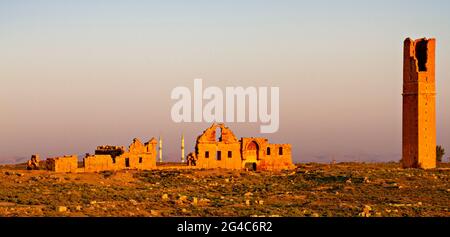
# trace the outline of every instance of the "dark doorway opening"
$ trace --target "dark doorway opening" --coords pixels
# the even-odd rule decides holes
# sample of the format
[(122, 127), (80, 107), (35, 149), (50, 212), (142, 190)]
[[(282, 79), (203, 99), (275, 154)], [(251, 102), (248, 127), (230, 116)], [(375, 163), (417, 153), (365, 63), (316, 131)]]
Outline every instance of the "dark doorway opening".
[(125, 165), (126, 167), (130, 167), (130, 163), (129, 158), (125, 158)]
[(255, 162), (247, 162), (245, 165), (245, 169), (248, 170), (252, 171), (256, 171), (257, 166)]
[(254, 141), (251, 141), (247, 146), (245, 158), (248, 160), (259, 160), (259, 148), (258, 144)]

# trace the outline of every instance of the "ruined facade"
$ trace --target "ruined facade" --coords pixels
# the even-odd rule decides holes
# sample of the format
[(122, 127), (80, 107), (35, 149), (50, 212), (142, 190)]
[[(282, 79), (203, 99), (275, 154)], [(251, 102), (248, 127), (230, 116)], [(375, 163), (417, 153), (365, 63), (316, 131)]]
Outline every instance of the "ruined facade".
[(57, 172), (70, 172), (74, 173), (78, 171), (78, 157), (75, 155), (68, 155), (60, 157), (48, 158), (46, 161), (46, 169), (49, 170)]
[(92, 172), (106, 170), (134, 169), (145, 170), (156, 168), (156, 150), (157, 142), (155, 138), (153, 138), (144, 145), (139, 139), (135, 138), (129, 147), (127, 152), (124, 147), (114, 146), (98, 146), (95, 151), (95, 155), (86, 155), (83, 161), (84, 165), (84, 171), (88, 172)]
[(435, 39), (428, 39), (424, 38), (415, 40), (408, 38), (404, 41), (403, 85), (403, 119), (402, 142), (402, 166), (405, 168), (436, 168), (436, 139), (435, 106)]
[(39, 168), (40, 158), (39, 160), (39, 155), (35, 154), (33, 155), (32, 155), (30, 160), (28, 160), (27, 165), (27, 170), (38, 170)]
[(289, 169), (294, 167), (292, 161), (290, 144), (270, 144), (266, 138), (262, 138), (248, 137), (238, 140), (231, 130), (223, 124), (214, 124), (204, 131), (197, 139), (195, 147), (195, 152), (191, 153), (187, 156), (188, 165), (203, 168), (216, 168), (239, 169), (262, 170), (276, 170)]
[(93, 172), (109, 170), (131, 169), (148, 170), (156, 168), (156, 150), (157, 142), (155, 138), (153, 138), (144, 145), (139, 139), (135, 138), (127, 150), (122, 146), (112, 146), (108, 145), (102, 146), (98, 146), (94, 155), (86, 154), (82, 164), (79, 168), (78, 159), (76, 155), (48, 158), (45, 163), (45, 169), (57, 172)]

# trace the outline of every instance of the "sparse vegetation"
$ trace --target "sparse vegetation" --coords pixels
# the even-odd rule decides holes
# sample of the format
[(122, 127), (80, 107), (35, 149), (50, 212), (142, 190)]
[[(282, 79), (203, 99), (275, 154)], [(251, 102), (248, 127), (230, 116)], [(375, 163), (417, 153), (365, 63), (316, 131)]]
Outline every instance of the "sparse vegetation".
[(355, 216), (450, 216), (449, 206), (450, 200), (450, 165), (442, 162), (439, 169), (426, 170), (414, 169), (401, 169), (398, 163), (372, 164), (349, 163), (329, 164), (301, 164), (294, 170), (275, 173), (271, 172), (251, 172), (227, 170), (179, 170), (125, 171), (71, 174), (20, 170), (13, 167), (4, 167), (0, 169), (0, 216)]

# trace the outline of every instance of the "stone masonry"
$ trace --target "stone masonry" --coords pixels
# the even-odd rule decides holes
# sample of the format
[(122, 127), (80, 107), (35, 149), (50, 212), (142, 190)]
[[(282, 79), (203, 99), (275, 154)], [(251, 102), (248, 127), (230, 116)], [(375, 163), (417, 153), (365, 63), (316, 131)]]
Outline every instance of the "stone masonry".
[(187, 161), (189, 166), (195, 166), (201, 168), (217, 168), (238, 169), (261, 170), (278, 170), (295, 168), (292, 161), (290, 144), (270, 144), (266, 138), (245, 137), (238, 140), (232, 131), (223, 124), (214, 124), (204, 131), (197, 139), (195, 147), (195, 152), (191, 153), (187, 156)]
[(436, 144), (435, 89), (435, 39), (428, 39), (424, 38), (415, 40), (408, 38), (404, 42), (403, 84), (403, 119), (402, 142), (402, 166), (405, 168), (422, 168), (427, 169), (436, 167)]

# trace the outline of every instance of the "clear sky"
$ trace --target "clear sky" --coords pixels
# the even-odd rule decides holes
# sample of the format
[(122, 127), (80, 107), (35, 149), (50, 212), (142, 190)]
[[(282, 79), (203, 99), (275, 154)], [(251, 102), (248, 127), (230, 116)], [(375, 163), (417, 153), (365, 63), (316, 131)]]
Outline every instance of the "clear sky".
[(180, 134), (185, 132), (187, 152), (192, 151), (195, 139), (209, 124), (177, 124), (171, 121), (170, 109), (174, 102), (170, 98), (170, 91), (177, 86), (193, 87), (193, 78), (203, 78), (205, 86), (280, 86), (280, 131), (273, 134), (259, 134), (259, 124), (228, 124), (237, 136), (267, 136), (273, 143), (292, 143), (295, 162), (342, 160), (399, 160), (401, 152), (402, 50), (404, 38), (436, 37), (437, 41), (436, 64), (437, 102), (437, 142), (450, 151), (450, 1), (247, 1), (44, 1), (0, 0), (0, 160), (28, 156), (38, 152), (42, 157), (93, 152), (97, 145), (107, 144), (128, 145), (135, 136), (147, 141), (152, 136), (163, 136), (166, 158), (173, 161), (179, 160)]

